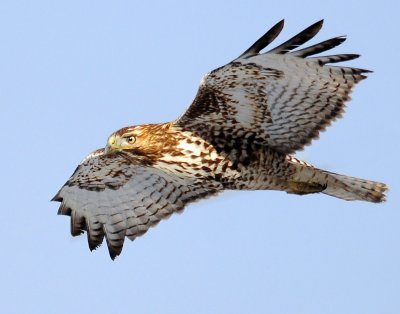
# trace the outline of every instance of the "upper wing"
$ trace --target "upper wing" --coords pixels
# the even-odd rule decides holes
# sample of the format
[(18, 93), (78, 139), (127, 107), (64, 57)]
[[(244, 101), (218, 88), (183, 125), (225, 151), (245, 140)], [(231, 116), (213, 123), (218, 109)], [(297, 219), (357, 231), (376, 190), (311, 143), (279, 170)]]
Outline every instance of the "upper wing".
[(260, 54), (261, 50), (274, 40), (283, 28), (282, 20), (257, 41), (238, 58), (230, 63), (211, 72), (203, 78), (196, 97), (190, 107), (175, 123), (184, 130), (193, 131), (207, 140), (220, 147), (234, 146), (236, 140), (245, 138), (271, 147), (284, 153), (292, 153), (310, 143), (323, 130), (344, 111), (344, 103), (348, 100), (352, 87), (363, 78), (367, 70), (337, 66), (330, 66), (326, 64), (356, 59), (359, 55), (345, 54), (307, 58), (307, 57), (330, 49), (342, 43), (346, 39), (342, 37), (333, 38), (301, 50), (290, 51), (315, 36), (322, 26), (323, 21), (319, 21), (279, 46), (265, 53)]
[(143, 233), (163, 219), (168, 217), (173, 213), (183, 209), (188, 202), (216, 193), (221, 189), (219, 183), (211, 182), (207, 184), (200, 184), (185, 178), (175, 176), (155, 168), (141, 165), (139, 161), (120, 153), (105, 154), (103, 148), (90, 155), (80, 164), (74, 173), (53, 199), (61, 203), (58, 214), (71, 215), (71, 235), (76, 236), (87, 230), (88, 242), (91, 250), (96, 249), (102, 242), (105, 235), (112, 260), (121, 253), (125, 236), (132, 240)]

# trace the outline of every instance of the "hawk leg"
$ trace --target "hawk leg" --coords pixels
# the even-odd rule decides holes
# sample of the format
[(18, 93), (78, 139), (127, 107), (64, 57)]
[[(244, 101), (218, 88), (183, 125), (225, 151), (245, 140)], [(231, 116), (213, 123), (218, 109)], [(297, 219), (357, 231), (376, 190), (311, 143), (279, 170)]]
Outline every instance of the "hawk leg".
[(318, 193), (323, 191), (326, 189), (327, 185), (323, 185), (318, 183), (312, 182), (311, 182), (290, 181), (289, 180), (286, 192), (290, 194), (305, 195), (305, 194)]

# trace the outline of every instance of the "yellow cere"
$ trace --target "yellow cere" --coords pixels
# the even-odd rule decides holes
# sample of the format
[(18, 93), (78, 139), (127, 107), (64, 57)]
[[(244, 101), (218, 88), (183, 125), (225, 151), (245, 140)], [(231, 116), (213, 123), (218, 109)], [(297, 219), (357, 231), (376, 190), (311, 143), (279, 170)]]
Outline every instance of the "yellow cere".
[(115, 147), (116, 141), (116, 137), (114, 134), (112, 135), (108, 138), (108, 145), (112, 147)]

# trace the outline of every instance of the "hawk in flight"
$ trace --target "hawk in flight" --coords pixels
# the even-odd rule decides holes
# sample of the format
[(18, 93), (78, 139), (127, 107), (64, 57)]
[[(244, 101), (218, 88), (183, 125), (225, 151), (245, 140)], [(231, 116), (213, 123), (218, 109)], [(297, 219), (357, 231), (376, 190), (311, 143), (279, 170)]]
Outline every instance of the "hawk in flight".
[(321, 193), (347, 200), (359, 200), (378, 203), (385, 200), (386, 184), (342, 175), (322, 170), (296, 158), (292, 154), (307, 145), (344, 112), (345, 104), (354, 85), (366, 77), (367, 70), (330, 64), (351, 60), (360, 56), (355, 54), (341, 54), (321, 56), (312, 56), (344, 43), (345, 37), (336, 37), (302, 49), (295, 49), (315, 36), (322, 27), (323, 21), (317, 22), (282, 44), (266, 52), (260, 52), (275, 39), (282, 30), (284, 24), (281, 20), (235, 60), (208, 73), (202, 80), (195, 98), (184, 114), (172, 122), (125, 127), (113, 133), (108, 139), (106, 147), (96, 150), (85, 158), (53, 199), (61, 203), (58, 213), (71, 216), (71, 232), (74, 237), (86, 231), (90, 250), (96, 249), (105, 237), (112, 260), (121, 253), (125, 237), (132, 240), (143, 234), (152, 226), (176, 212), (182, 211), (188, 203), (216, 194), (224, 190), (278, 190), (301, 195), (312, 193)]

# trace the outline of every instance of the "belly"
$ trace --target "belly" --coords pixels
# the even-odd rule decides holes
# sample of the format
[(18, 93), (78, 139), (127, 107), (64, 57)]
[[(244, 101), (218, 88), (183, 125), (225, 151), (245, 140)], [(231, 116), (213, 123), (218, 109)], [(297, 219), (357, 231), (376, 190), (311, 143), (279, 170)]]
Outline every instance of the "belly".
[(286, 155), (280, 153), (272, 150), (267, 147), (260, 147), (260, 145), (253, 145), (240, 152), (231, 151), (227, 156), (231, 162), (234, 168), (240, 174), (232, 180), (226, 175), (223, 176), (223, 183), (226, 189), (252, 190), (285, 190), (289, 179), (294, 174), (295, 170), (291, 164), (287, 160)]

